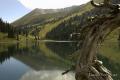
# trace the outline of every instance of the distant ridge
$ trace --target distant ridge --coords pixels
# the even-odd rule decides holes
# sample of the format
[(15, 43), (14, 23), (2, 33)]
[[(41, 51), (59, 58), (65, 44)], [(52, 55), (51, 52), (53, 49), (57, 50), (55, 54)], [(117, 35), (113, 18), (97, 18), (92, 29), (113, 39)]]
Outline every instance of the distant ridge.
[(44, 22), (44, 21), (52, 18), (53, 19), (54, 18), (58, 18), (66, 16), (77, 11), (79, 11), (79, 10), (81, 6), (74, 6), (65, 8), (57, 9), (41, 9), (37, 8), (32, 11), (29, 13), (25, 15), (19, 19), (12, 23), (12, 25), (17, 27), (22, 26), (35, 24), (39, 23)]

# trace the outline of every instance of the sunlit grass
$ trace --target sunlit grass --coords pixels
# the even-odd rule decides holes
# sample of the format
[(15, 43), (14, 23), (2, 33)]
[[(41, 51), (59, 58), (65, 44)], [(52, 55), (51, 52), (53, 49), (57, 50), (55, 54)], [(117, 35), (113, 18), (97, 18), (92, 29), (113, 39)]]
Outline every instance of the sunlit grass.
[(75, 15), (79, 15), (79, 16), (86, 12), (87, 11), (89, 11), (94, 8), (90, 5), (90, 3), (87, 4), (89, 5), (84, 5), (86, 6), (82, 9), (84, 10), (81, 10), (78, 12), (64, 18), (54, 23), (44, 24), (46, 25), (42, 26), (42, 28), (40, 32), (39, 33), (39, 37), (40, 35), (41, 39), (46, 39), (46, 35), (55, 28), (59, 26), (58, 25), (64, 21), (66, 21), (73, 17), (77, 16)]
[(101, 54), (106, 57), (116, 62), (120, 63), (120, 49), (118, 41), (118, 29), (114, 31), (106, 38), (107, 39), (103, 42), (102, 46), (101, 46), (99, 51), (100, 53)]

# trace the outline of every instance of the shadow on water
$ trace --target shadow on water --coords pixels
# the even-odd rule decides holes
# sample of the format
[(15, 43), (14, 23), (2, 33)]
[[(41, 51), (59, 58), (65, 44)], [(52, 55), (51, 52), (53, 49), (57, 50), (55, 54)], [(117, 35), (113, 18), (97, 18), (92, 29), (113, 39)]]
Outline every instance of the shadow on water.
[(60, 56), (66, 58), (70, 57), (68, 56), (71, 55), (79, 49), (76, 47), (76, 42), (69, 42), (71, 43), (67, 42), (61, 42), (63, 43), (59, 42), (55, 42), (53, 43), (47, 42), (46, 45), (47, 47), (55, 53), (56, 53)]
[[(11, 45), (6, 47), (8, 48), (4, 50), (6, 51), (3, 50), (2, 53), (0, 50), (0, 63), (2, 64), (5, 60), (10, 59), (10, 57), (14, 55), (14, 53), (15, 55), (18, 50), (19, 50), (17, 46), (18, 45)], [(2, 43), (2, 45), (3, 45), (3, 44)]]
[[(1, 44), (0, 47), (0, 80), (74, 80), (74, 73), (70, 72), (72, 73), (67, 74), (64, 76), (61, 75), (61, 73), (65, 70), (70, 67), (70, 65), (74, 62), (69, 60), (68, 56), (72, 54), (78, 50), (77, 46), (76, 48), (76, 43), (62, 42), (39, 42), (35, 41), (37, 42), (29, 42), (12, 44), (8, 45), (9, 44)], [(113, 61), (111, 61), (107, 58), (103, 56), (99, 55), (100, 60), (101, 60), (104, 62), (105, 66), (109, 68), (114, 74), (117, 74), (117, 76), (114, 76), (115, 80), (116, 80), (120, 79), (119, 75), (120, 73), (120, 63), (116, 63)], [(9, 73), (15, 74), (13, 75), (7, 74)], [(5, 71), (6, 70), (8, 71)], [(9, 78), (6, 78), (7, 77)]]

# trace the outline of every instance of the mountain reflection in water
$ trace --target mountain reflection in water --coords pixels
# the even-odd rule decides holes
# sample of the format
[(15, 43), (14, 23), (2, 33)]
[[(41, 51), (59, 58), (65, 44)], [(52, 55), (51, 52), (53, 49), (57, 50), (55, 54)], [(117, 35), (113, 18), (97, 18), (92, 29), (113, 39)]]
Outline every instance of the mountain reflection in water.
[[(0, 80), (75, 80), (75, 74), (72, 72), (69, 73), (63, 76), (60, 74), (63, 72), (67, 69), (73, 64), (74, 64), (74, 60), (70, 58), (69, 57), (78, 50), (78, 47), (76, 47), (76, 42), (45, 42), (41, 41), (43, 42), (36, 42), (14, 43), (15, 44), (1, 43), (0, 46)], [(103, 56), (99, 55), (100, 60), (102, 60), (103, 61), (105, 66), (113, 72), (119, 75), (120, 67), (120, 63), (116, 63)], [(120, 77), (116, 75), (114, 80), (118, 80)]]
[[(74, 73), (72, 73), (72, 72), (63, 76), (60, 74), (69, 67), (72, 63), (72, 61), (68, 60), (67, 57), (72, 54), (72, 53), (76, 51), (76, 49), (74, 49), (73, 44), (71, 47), (71, 44), (67, 42), (59, 43), (61, 42), (55, 42), (54, 44), (50, 43), (40, 42), (35, 42), (31, 43), (21, 43), (9, 44), (5, 43), (4, 45), (3, 42), (0, 46), (0, 63), (1, 61), (0, 68), (0, 80), (74, 80)], [(53, 48), (49, 49), (51, 48), (50, 47), (55, 47)], [(66, 49), (66, 50), (64, 49), (65, 47)], [(48, 46), (49, 45), (49, 48)], [(55, 48), (56, 47), (58, 48)]]

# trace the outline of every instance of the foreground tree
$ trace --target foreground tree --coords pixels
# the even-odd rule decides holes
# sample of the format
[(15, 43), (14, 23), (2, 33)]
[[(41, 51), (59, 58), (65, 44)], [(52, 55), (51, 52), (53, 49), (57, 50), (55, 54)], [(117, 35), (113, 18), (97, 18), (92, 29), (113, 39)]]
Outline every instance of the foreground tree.
[[(76, 80), (113, 80), (111, 76), (112, 76), (111, 72), (104, 67), (102, 63), (102, 61), (97, 60), (97, 58), (98, 44), (101, 44), (109, 33), (113, 31), (115, 29), (119, 27), (120, 27), (120, 15), (119, 11), (120, 6), (119, 5), (110, 3), (110, 0), (104, 0), (104, 2), (99, 4), (95, 3), (93, 2), (95, 1), (91, 1), (91, 3), (94, 7), (101, 8), (106, 8), (110, 9), (110, 13), (107, 15), (99, 15), (93, 19), (93, 16), (91, 21), (90, 19), (90, 22), (83, 27), (82, 28), (80, 33), (85, 36), (85, 39), (84, 40), (80, 51), (78, 51), (80, 54), (78, 61), (75, 67), (76, 77), (75, 75)], [(87, 33), (84, 33), (85, 32)]]

